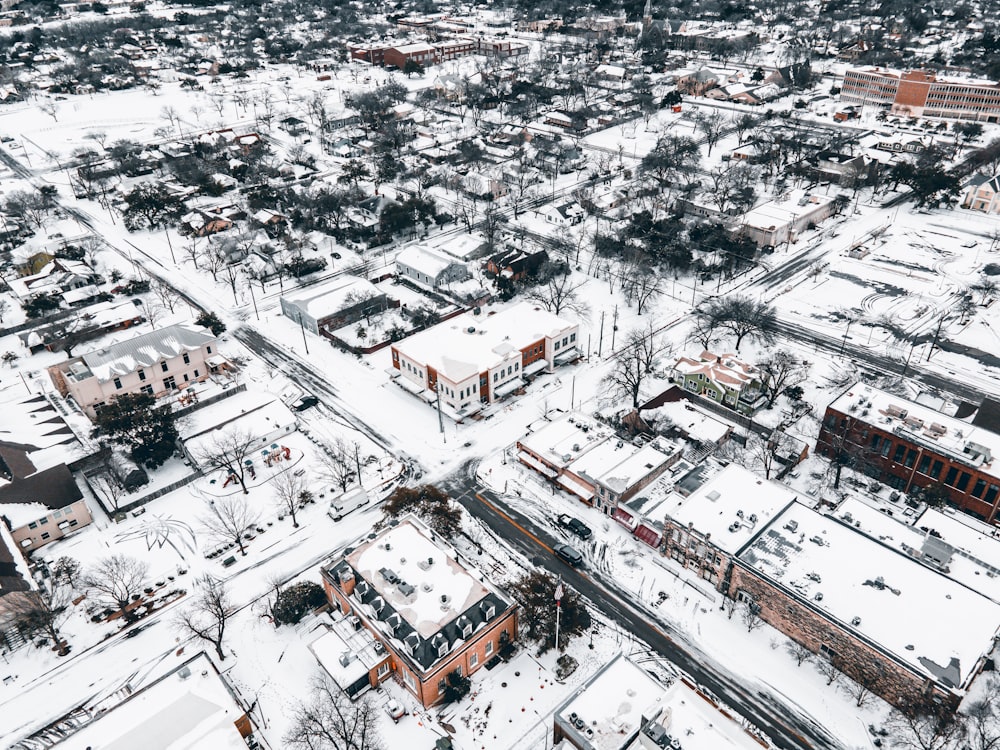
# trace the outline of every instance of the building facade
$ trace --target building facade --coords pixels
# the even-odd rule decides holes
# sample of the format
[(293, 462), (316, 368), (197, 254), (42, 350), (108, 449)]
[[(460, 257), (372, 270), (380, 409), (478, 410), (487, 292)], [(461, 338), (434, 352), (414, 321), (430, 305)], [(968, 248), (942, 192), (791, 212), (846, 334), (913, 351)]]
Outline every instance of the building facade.
[(225, 361), (218, 353), (215, 337), (209, 333), (179, 325), (173, 325), (92, 351), (49, 368), (49, 373), (57, 390), (64, 396), (71, 396), (85, 413), (93, 419), (101, 408), (117, 395), (140, 393), (161, 397), (195, 382), (202, 381), (227, 366)]
[(686, 391), (700, 395), (745, 415), (751, 415), (766, 403), (766, 397), (757, 373), (756, 368), (738, 359), (736, 354), (730, 353), (718, 355), (706, 350), (696, 358), (683, 357), (677, 360), (670, 373), (670, 379)]
[(393, 305), (388, 296), (368, 280), (353, 276), (342, 276), (325, 283), (300, 289), (280, 297), (280, 305), (283, 314), (317, 336), (321, 329), (328, 330), (351, 324), (361, 319), (382, 312)]
[(927, 406), (860, 383), (856, 383), (827, 407), (817, 441), (816, 451), (845, 466), (849, 466), (908, 494), (932, 486), (947, 493), (949, 501), (964, 511), (995, 525), (1000, 504), (1000, 464), (994, 459), (1000, 452), (1000, 436), (984, 427), (955, 418)]
[(456, 671), (469, 677), (517, 639), (517, 605), (462, 560), (457, 552), (411, 514), (321, 570), (328, 601), (343, 614), (357, 618), (355, 628), (365, 628), (381, 646), (374, 649), (385, 655), (371, 666), (370, 680), (375, 684), (393, 674), (426, 708), (441, 702), (448, 675)]
[(1000, 85), (994, 82), (940, 79), (933, 73), (921, 70), (899, 72), (877, 69), (855, 69), (846, 71), (840, 97), (845, 101), (889, 107), (893, 114), (914, 117), (932, 117), (979, 120), (996, 123), (1000, 117)]
[(482, 404), (493, 403), (523, 386), (526, 378), (544, 371), (551, 372), (558, 365), (574, 361), (581, 356), (578, 346), (578, 325), (523, 301), (496, 314), (479, 315), (467, 313), (443, 322), (394, 344), (391, 349), (393, 367), (400, 371), (399, 381), (414, 392), (440, 394), (442, 404), (460, 418), (481, 410)]
[(994, 214), (1000, 214), (1000, 174), (991, 177), (985, 176), (978, 176), (969, 181), (966, 186), (966, 190), (962, 202), (962, 206), (969, 209)]

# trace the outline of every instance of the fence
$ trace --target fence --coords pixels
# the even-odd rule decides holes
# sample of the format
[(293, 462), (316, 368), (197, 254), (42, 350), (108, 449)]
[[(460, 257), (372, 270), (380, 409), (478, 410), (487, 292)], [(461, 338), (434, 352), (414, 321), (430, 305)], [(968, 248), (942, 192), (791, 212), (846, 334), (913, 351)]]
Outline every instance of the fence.
[(230, 397), (247, 390), (246, 384), (238, 384), (219, 393), (213, 396), (200, 400), (196, 403), (173, 411), (173, 417), (178, 418), (194, 411)]

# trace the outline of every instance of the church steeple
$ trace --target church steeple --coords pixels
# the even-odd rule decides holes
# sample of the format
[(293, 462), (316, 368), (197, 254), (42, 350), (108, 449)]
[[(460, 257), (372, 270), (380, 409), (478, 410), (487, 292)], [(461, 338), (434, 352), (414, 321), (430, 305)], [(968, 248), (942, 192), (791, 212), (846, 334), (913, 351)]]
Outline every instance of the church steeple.
[(652, 21), (652, 17), (651, 0), (646, 0), (643, 12), (643, 17), (642, 22), (644, 30), (648, 30), (651, 25)]

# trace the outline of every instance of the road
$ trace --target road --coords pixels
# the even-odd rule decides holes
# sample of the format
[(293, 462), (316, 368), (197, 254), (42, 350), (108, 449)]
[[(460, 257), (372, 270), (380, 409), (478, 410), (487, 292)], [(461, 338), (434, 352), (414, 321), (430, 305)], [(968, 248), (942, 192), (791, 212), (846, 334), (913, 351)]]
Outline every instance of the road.
[(474, 464), (467, 465), (439, 482), (465, 509), (509, 546), (519, 551), (536, 566), (556, 575), (587, 599), (597, 609), (687, 674), (695, 681), (768, 735), (776, 746), (789, 750), (840, 748), (840, 743), (822, 727), (805, 715), (798, 715), (776, 697), (761, 690), (748, 689), (738, 677), (729, 674), (686, 639), (687, 635), (677, 631), (656, 616), (655, 612), (640, 609), (632, 603), (630, 595), (619, 589), (612, 582), (600, 579), (594, 574), (565, 565), (551, 554), (552, 545), (559, 542), (544, 529), (540, 529), (494, 493), (480, 486), (473, 477)]

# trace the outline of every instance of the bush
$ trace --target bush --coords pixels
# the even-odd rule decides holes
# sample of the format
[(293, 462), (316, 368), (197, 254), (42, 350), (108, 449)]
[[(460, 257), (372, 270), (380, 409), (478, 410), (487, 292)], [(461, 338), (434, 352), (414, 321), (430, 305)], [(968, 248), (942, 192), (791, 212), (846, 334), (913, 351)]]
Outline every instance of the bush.
[(315, 258), (305, 259), (300, 256), (294, 258), (284, 265), (285, 271), (293, 277), (298, 278), (316, 272), (324, 270), (327, 266), (326, 260), (322, 258)]
[(462, 675), (458, 669), (448, 674), (445, 688), (443, 694), (445, 704), (455, 703), (459, 701), (471, 691), (471, 679)]
[(195, 321), (196, 324), (203, 327), (209, 328), (214, 336), (219, 336), (226, 330), (226, 326), (215, 313), (209, 312), (203, 312)]
[(275, 620), (278, 624), (296, 624), (309, 612), (327, 603), (325, 592), (321, 586), (312, 582), (302, 582), (289, 587), (279, 592), (272, 613)]

